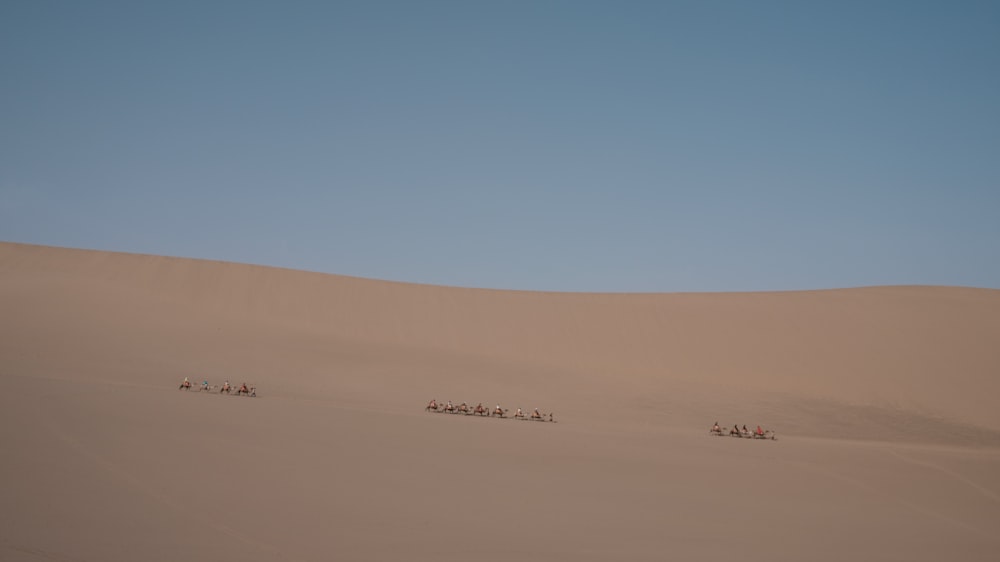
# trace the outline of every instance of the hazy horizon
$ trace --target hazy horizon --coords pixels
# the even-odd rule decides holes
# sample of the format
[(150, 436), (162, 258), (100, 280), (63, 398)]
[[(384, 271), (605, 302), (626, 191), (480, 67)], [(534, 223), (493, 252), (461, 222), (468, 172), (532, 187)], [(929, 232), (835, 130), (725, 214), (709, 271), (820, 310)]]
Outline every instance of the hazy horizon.
[(468, 289), (490, 291), (583, 294), (633, 294), (637, 295), (670, 294), (773, 293), (786, 293), (836, 291), (845, 289), (927, 287), (958, 288), (993, 290), (1000, 290), (996, 288), (970, 285), (896, 284), (843, 286), (836, 286), (795, 289), (725, 290), (681, 291), (598, 291), (534, 289), (482, 286), (450, 285), (439, 283), (428, 283), (345, 274), (334, 272), (295, 268), (248, 261), (239, 261), (211, 258), (202, 258), (177, 255), (122, 251), (49, 244), (38, 244), (5, 240), (0, 240), (1, 243), (57, 249), (152, 257), (182, 260), (192, 260), (202, 262), (211, 262), (245, 266), (259, 267), (311, 274), (318, 274), (396, 284), (461, 289)]

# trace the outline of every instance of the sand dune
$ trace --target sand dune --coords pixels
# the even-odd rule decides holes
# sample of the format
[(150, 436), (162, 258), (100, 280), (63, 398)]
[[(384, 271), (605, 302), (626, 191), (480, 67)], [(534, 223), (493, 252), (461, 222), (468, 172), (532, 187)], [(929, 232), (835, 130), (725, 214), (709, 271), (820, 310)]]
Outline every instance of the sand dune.
[[(416, 559), (683, 560), (841, 560), (849, 556), (877, 560), (993, 560), (1000, 549), (1000, 430), (1000, 290), (946, 287), (879, 287), (825, 291), (728, 294), (572, 294), (465, 289), (397, 283), (219, 262), (0, 243), (0, 448), (0, 560), (380, 560), (405, 554)], [(559, 424), (545, 424), (424, 413), (430, 397), (554, 411)], [(261, 396), (251, 399), (177, 391), (182, 377), (256, 382)], [(706, 430), (717, 419), (723, 424), (759, 424), (779, 431), (777, 442), (711, 438)]]

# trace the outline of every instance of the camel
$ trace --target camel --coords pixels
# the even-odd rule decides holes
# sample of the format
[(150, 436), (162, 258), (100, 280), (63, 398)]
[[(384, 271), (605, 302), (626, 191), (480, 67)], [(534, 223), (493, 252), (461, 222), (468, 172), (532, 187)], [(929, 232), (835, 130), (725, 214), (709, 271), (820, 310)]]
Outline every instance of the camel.
[(186, 378), (185, 378), (180, 385), (179, 390), (189, 390), (192, 386), (190, 381)]
[(542, 414), (536, 408), (529, 417), (520, 416), (522, 420), (532, 421), (549, 422), (555, 422), (554, 417), (554, 413)]

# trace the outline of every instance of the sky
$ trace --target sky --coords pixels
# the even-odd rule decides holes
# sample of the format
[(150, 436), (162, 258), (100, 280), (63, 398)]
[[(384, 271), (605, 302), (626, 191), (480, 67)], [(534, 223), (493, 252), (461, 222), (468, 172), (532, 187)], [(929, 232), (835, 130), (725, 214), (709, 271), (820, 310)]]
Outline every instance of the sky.
[(1000, 2), (618, 1), (187, 2), (6, 0), (0, 4), (0, 240), (242, 262), (389, 280), (454, 286), (553, 291), (632, 292), (771, 291), (882, 285), (954, 285), (1000, 288)]

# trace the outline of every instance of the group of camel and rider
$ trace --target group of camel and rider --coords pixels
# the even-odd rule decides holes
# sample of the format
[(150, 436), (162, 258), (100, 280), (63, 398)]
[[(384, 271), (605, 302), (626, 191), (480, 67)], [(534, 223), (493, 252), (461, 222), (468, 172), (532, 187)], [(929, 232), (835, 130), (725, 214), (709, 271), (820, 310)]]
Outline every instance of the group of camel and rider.
[[(465, 401), (456, 407), (450, 399), (445, 405), (439, 405), (436, 399), (432, 399), (424, 409), (428, 411), (437, 411), (451, 413), (475, 414), (505, 417), (507, 411), (498, 403), (492, 411), (488, 410), (481, 402), (472, 409)], [(530, 416), (525, 414), (521, 407), (518, 407), (513, 417), (519, 419), (523, 419), (544, 420), (543, 416), (537, 408), (534, 408)], [(553, 414), (549, 414), (550, 421)]]

